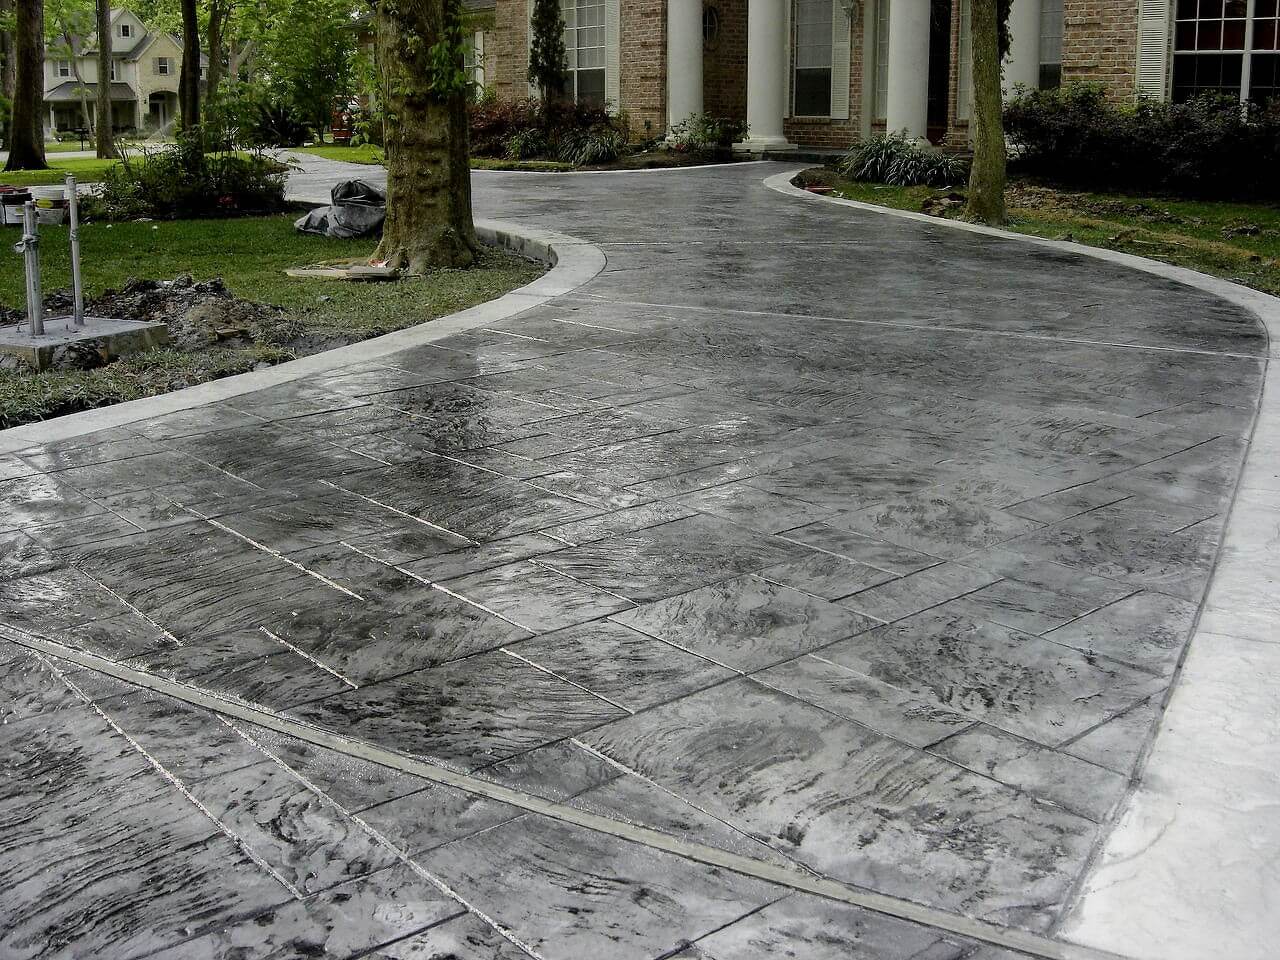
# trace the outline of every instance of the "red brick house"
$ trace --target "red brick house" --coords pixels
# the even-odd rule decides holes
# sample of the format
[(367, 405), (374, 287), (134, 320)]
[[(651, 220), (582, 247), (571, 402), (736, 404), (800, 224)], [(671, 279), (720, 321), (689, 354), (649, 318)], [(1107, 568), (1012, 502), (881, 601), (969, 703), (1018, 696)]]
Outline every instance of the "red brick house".
[[(747, 146), (758, 151), (808, 147), (844, 147), (880, 129), (900, 130), (938, 142), (965, 143), (970, 108), (968, 0), (562, 0), (574, 95), (628, 113), (636, 136), (656, 135), (693, 112), (746, 119), (751, 127)], [(1210, 88), (1258, 100), (1280, 91), (1278, 0), (1012, 0), (1012, 52), (1005, 65), (1005, 85), (1050, 86), (1075, 79), (1101, 83), (1117, 100), (1146, 96), (1183, 99)], [(476, 76), (503, 98), (527, 96), (528, 26), (533, 0), (470, 0), (467, 6), (486, 15), (475, 45), (484, 52)]]

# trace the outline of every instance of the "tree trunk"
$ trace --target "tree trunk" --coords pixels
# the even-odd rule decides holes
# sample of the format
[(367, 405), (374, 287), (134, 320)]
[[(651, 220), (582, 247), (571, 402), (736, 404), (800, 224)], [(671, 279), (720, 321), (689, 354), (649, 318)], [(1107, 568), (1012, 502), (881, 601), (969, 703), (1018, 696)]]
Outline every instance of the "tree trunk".
[[(70, 30), (69, 26), (64, 26), (62, 35), (72, 71), (72, 78), (75, 84), (82, 112), (83, 127), (87, 130), (93, 131), (95, 125), (93, 115), (89, 107), (87, 87), (80, 70), (79, 55), (81, 51), (77, 49), (75, 39)], [(103, 84), (100, 76), (99, 81), (99, 88)]]
[(971, 0), (970, 10), (972, 34), (973, 136), (974, 154), (970, 175), (966, 219), (989, 224), (1002, 224), (1006, 217), (1004, 195), (1006, 176), (1006, 151), (1002, 120), (1000, 33), (998, 0)]
[(222, 79), (223, 51), (223, 29), (228, 10), (227, 4), (218, 0), (210, 0), (207, 42), (209, 60), (206, 85), (206, 97), (210, 101), (215, 99)]
[[(15, 51), (14, 36), (12, 30), (2, 30), (0, 34), (0, 78), (0, 95), (11, 101), (13, 100), (15, 88)], [(14, 5), (13, 0), (0, 0), (0, 19), (6, 19), (13, 13)]]
[(200, 60), (201, 54), (197, 0), (181, 0), (183, 55), (179, 81), (179, 107), (181, 115), (181, 129), (185, 131), (197, 127), (200, 120)]
[(110, 82), (112, 55), (112, 38), (110, 26), (110, 0), (96, 0), (96, 26), (98, 49), (98, 81), (96, 109), (98, 122), (96, 128), (96, 154), (98, 158), (110, 159), (118, 156), (114, 141)]
[(460, 82), (441, 93), (431, 88), (439, 70), (432, 63), (431, 50), (446, 39), (446, 24), (459, 15), (460, 0), (399, 0), (376, 5), (376, 46), (387, 116), (385, 153), (388, 173), (387, 214), (382, 240), (373, 259), (411, 274), (421, 274), (434, 267), (470, 266), (478, 249), (471, 208), (466, 87)]
[(240, 80), (242, 71), (246, 73), (245, 79), (249, 79), (252, 72), (252, 62), (255, 52), (254, 40), (250, 39), (237, 46), (233, 44), (229, 53), (227, 74), (234, 80)]
[(5, 171), (47, 169), (44, 150), (43, 107), (43, 0), (16, 0), (15, 62), (15, 95), (13, 99), (9, 156), (5, 166)]

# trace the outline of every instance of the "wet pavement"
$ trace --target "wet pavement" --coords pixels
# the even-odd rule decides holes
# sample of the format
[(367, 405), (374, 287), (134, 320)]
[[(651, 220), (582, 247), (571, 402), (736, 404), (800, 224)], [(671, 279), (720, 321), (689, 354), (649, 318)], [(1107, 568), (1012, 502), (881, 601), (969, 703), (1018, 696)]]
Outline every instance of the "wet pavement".
[[(783, 167), (751, 165), (669, 173), (565, 176), (478, 175), (478, 213), (598, 243), (606, 269), (568, 296), (467, 334), (234, 399), (0, 457), (0, 624), (514, 790), (532, 802), (515, 806), (196, 707), (0, 640), (0, 955), (8, 957), (333, 957), (749, 960), (770, 957), (956, 960), (1024, 956), (959, 934), (968, 919), (1051, 940), (1146, 748), (1206, 588), (1260, 392), (1265, 337), (1253, 316), (1196, 290), (1079, 256), (783, 197), (759, 182)], [(809, 894), (771, 873), (731, 871), (624, 837), (628, 824), (928, 908), (915, 922)], [(617, 833), (536, 809), (535, 799), (608, 817)], [(309, 188), (334, 171), (316, 165)]]

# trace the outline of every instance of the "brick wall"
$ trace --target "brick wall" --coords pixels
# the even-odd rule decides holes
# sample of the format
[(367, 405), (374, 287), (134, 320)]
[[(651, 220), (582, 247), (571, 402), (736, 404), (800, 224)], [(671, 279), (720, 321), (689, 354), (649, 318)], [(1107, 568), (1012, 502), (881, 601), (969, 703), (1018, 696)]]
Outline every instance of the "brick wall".
[(1136, 93), (1137, 0), (1064, 0), (1063, 81), (1086, 81), (1102, 84), (1115, 100), (1134, 100)]
[(639, 139), (660, 135), (666, 128), (666, 9), (664, 0), (622, 0), (620, 50), (621, 67), (619, 107), (628, 114), (633, 137)]
[(714, 9), (718, 15), (719, 27), (716, 37), (704, 47), (704, 110), (707, 115), (744, 120), (746, 116), (747, 0), (706, 0), (705, 6)]
[(519, 99), (529, 96), (528, 76), (528, 0), (497, 0), (495, 8), (495, 27), (492, 33), (486, 35), (486, 53), (492, 73), (491, 82), (498, 96), (505, 100)]

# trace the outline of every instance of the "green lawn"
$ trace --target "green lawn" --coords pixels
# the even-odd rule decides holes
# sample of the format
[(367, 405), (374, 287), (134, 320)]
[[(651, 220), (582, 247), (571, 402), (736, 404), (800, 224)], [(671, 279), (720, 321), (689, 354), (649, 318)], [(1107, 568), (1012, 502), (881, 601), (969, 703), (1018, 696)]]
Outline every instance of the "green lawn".
[(293, 152), (313, 155), (328, 159), (356, 163), (374, 165), (382, 165), (384, 152), (382, 147), (370, 144), (364, 144), (357, 147), (345, 146), (334, 144), (322, 144), (292, 148), (286, 148)]
[(0, 172), (0, 184), (15, 186), (50, 185), (63, 183), (67, 173), (74, 174), (79, 182), (96, 182), (102, 180), (107, 170), (119, 161), (93, 158), (74, 158), (64, 159), (50, 158), (48, 170)]
[[(542, 267), (505, 252), (486, 249), (479, 266), (469, 270), (440, 270), (424, 278), (392, 283), (358, 283), (336, 280), (292, 279), (283, 270), (330, 260), (365, 258), (374, 250), (372, 241), (338, 240), (297, 234), (290, 215), (254, 218), (150, 223), (85, 224), (80, 230), (86, 294), (91, 298), (132, 278), (170, 279), (187, 272), (199, 280), (221, 276), (231, 291), (244, 298), (284, 307), (287, 314), (276, 328), (255, 331), (257, 341), (253, 347), (223, 347), (191, 352), (165, 349), (118, 361), (93, 371), (37, 374), (0, 372), (0, 428), (162, 392), (284, 360), (338, 342), (351, 342), (420, 323), (489, 300), (536, 278)], [(70, 286), (65, 228), (47, 227), (41, 231), (42, 275), (45, 292)], [(0, 305), (17, 308), (24, 305), (24, 282), (20, 269), (0, 271)], [(297, 344), (313, 344), (312, 349), (300, 349)]]
[[(1144, 196), (1074, 192), (1014, 179), (1008, 189), (1009, 230), (1052, 239), (1063, 239), (1149, 257), (1227, 279), (1280, 296), (1280, 207), (1266, 204), (1196, 201)], [(949, 192), (923, 187), (904, 188), (836, 179), (836, 195), (893, 208), (918, 211), (929, 197)]]

